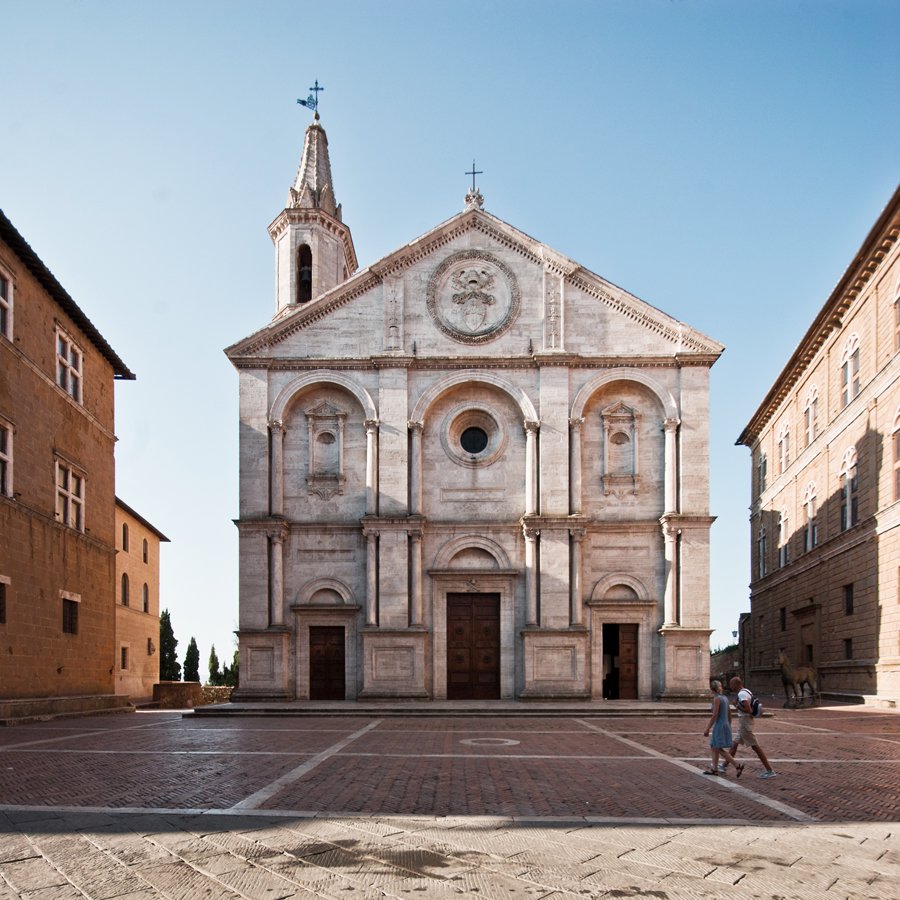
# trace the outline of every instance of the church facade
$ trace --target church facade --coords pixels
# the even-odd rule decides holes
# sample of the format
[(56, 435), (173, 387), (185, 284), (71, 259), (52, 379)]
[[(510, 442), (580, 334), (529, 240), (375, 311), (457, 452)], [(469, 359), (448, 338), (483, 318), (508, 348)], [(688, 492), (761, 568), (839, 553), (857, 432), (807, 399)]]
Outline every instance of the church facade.
[(285, 208), (269, 227), (276, 255), (276, 310), (268, 325), (225, 350), (240, 378), (240, 688), (234, 699), (508, 699), (692, 697), (706, 695), (709, 666), (708, 378), (723, 347), (485, 211), (480, 191), (472, 189), (462, 212), (367, 268), (359, 270), (351, 235), (335, 200), (325, 132), (317, 119), (306, 131), (302, 160)]

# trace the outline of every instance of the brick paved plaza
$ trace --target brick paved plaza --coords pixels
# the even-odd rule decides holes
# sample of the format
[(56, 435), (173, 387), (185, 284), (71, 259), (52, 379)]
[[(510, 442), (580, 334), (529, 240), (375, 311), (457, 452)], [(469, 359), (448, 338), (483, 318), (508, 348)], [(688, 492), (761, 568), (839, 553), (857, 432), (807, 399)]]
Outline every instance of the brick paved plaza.
[(780, 777), (764, 782), (754, 754), (741, 752), (747, 767), (743, 778), (702, 776), (707, 760), (704, 716), (595, 716), (589, 705), (566, 716), (421, 716), (185, 717), (169, 711), (64, 719), (0, 729), (0, 898), (124, 898), (501, 897), (896, 897), (900, 889), (900, 713), (854, 707), (781, 710), (757, 723), (757, 733)]

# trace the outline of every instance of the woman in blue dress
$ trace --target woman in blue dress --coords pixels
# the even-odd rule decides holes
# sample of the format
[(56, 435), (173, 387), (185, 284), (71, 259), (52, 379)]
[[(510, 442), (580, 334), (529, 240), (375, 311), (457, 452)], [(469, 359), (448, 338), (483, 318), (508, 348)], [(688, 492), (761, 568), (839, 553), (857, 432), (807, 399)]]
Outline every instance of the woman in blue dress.
[(731, 764), (735, 768), (738, 779), (743, 771), (743, 764), (737, 763), (731, 754), (730, 749), (732, 742), (732, 731), (730, 723), (730, 711), (728, 699), (723, 692), (723, 686), (721, 682), (714, 679), (711, 683), (711, 690), (713, 697), (710, 718), (703, 736), (710, 736), (710, 743), (712, 763), (710, 769), (704, 770), (703, 774), (714, 776), (719, 774), (718, 767), (719, 755), (723, 757), (726, 765)]

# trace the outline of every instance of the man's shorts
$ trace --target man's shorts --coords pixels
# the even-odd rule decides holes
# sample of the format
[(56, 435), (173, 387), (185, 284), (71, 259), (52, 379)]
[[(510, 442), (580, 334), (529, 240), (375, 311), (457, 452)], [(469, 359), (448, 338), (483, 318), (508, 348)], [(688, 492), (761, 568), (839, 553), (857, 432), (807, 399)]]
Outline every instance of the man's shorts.
[(736, 738), (736, 743), (752, 747), (756, 747), (758, 743), (753, 728), (753, 718), (750, 716), (741, 716), (739, 719), (739, 727), (738, 734)]

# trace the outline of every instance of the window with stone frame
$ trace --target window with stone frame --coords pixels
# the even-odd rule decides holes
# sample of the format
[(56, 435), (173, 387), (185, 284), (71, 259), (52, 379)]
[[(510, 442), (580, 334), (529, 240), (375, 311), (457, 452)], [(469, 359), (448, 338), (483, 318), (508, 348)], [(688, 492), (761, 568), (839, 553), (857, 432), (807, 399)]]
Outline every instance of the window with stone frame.
[(853, 643), (852, 638), (846, 638), (843, 640), (844, 652), (844, 660), (853, 660)]
[(757, 538), (757, 574), (760, 579), (767, 575), (767, 537), (765, 527), (760, 527)]
[(603, 440), (601, 481), (604, 493), (608, 494), (623, 491), (627, 493), (637, 493), (640, 482), (638, 467), (638, 444), (640, 413), (621, 402), (617, 402), (602, 410), (600, 414)]
[(56, 379), (58, 385), (78, 403), (82, 403), (83, 352), (65, 331), (57, 326), (56, 335), (56, 364), (57, 368)]
[(893, 500), (896, 501), (900, 500), (900, 407), (898, 407), (894, 418), (892, 438), (892, 457), (893, 479)]
[(788, 513), (786, 509), (781, 509), (779, 517), (779, 536), (778, 555), (779, 567), (783, 567), (787, 565), (789, 561), (789, 526)]
[(308, 469), (307, 482), (310, 493), (315, 494), (326, 500), (335, 495), (342, 495), (346, 478), (344, 472), (344, 435), (347, 412), (324, 400), (305, 411), (308, 425)]
[(842, 532), (856, 525), (859, 517), (858, 508), (859, 493), (858, 464), (857, 455), (855, 447), (849, 447), (842, 459), (840, 481), (840, 525)]
[(854, 612), (854, 583), (850, 583), (843, 586), (842, 591), (843, 596), (844, 614), (847, 615), (852, 615)]
[(62, 597), (62, 629), (63, 633), (67, 634), (78, 635), (78, 623), (79, 601), (72, 597)]
[(807, 393), (804, 405), (804, 420), (805, 446), (810, 446), (817, 436), (818, 432), (818, 394), (817, 385), (812, 385)]
[(12, 340), (13, 334), (13, 282), (10, 273), (0, 266), (0, 334), (8, 339)]
[(842, 408), (847, 406), (860, 392), (860, 342), (858, 337), (855, 333), (850, 335), (845, 343), (841, 356), (840, 366), (841, 376), (841, 402)]
[(809, 552), (818, 545), (817, 500), (817, 493), (815, 484), (811, 481), (807, 486), (804, 496), (803, 503), (804, 516), (803, 545), (804, 552)]
[(4, 420), (0, 419), (0, 496), (13, 497), (13, 429), (11, 424)]
[(123, 671), (128, 669), (129, 656), (128, 655), (128, 647), (122, 646), (120, 649), (120, 667)]
[(63, 524), (80, 532), (84, 531), (85, 477), (67, 462), (56, 460), (56, 519)]
[(896, 291), (896, 296), (893, 302), (893, 313), (895, 337), (894, 344), (895, 352), (900, 351), (900, 279), (898, 279), (898, 283)]
[(765, 453), (760, 449), (757, 454), (756, 466), (757, 472), (757, 496), (761, 495), (766, 490), (767, 474), (767, 458)]
[(784, 474), (787, 470), (790, 464), (790, 430), (789, 425), (783, 424), (779, 430), (777, 441), (778, 463), (778, 474)]
[(8, 576), (4, 576), (0, 575), (0, 625), (6, 624), (7, 618), (7, 594), (8, 586), (11, 582)]

